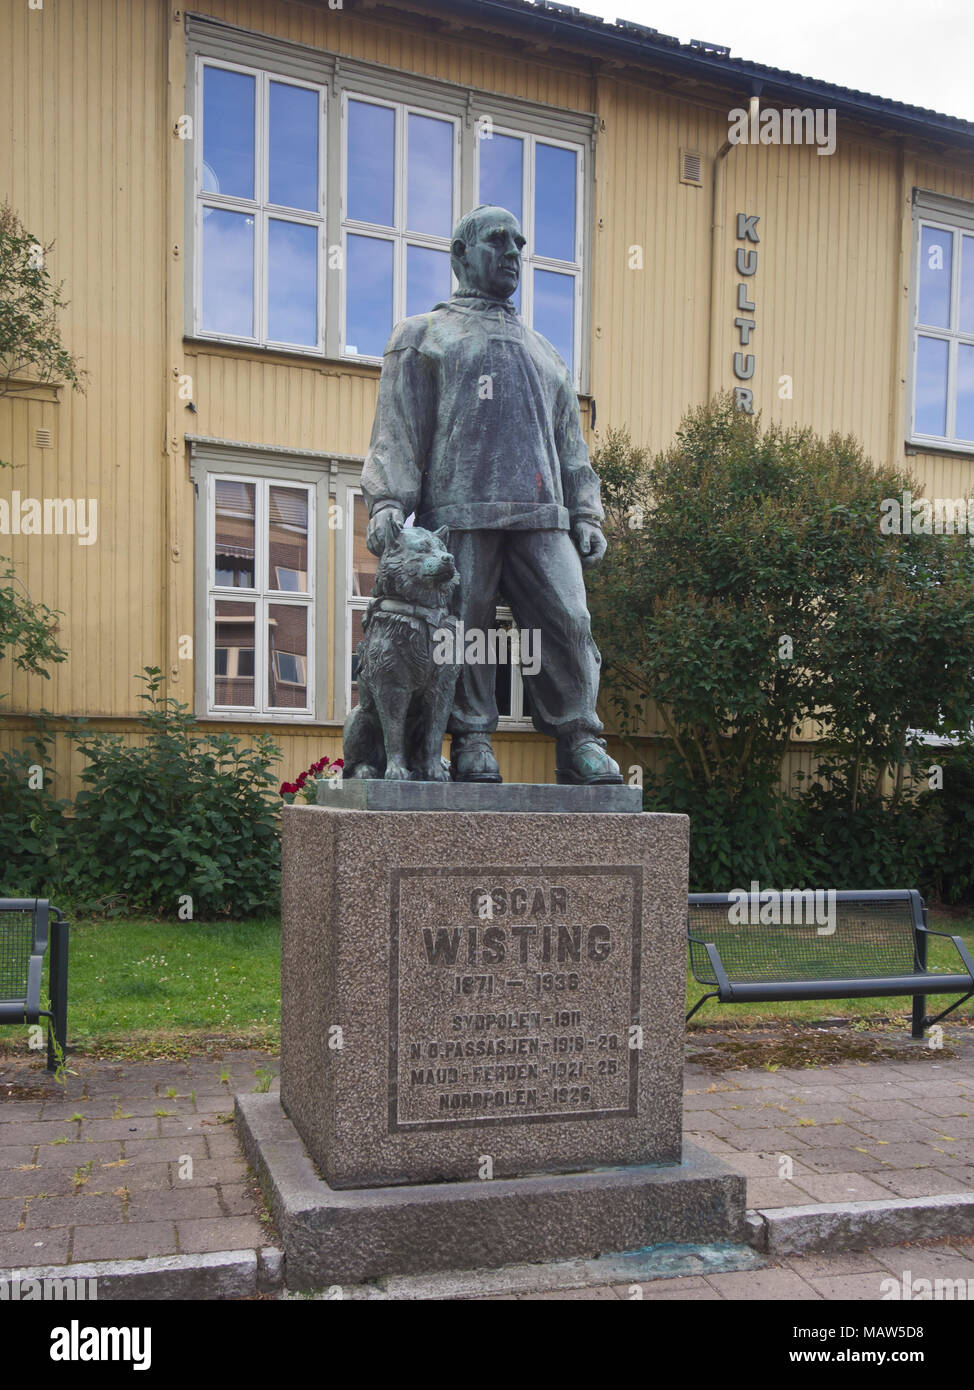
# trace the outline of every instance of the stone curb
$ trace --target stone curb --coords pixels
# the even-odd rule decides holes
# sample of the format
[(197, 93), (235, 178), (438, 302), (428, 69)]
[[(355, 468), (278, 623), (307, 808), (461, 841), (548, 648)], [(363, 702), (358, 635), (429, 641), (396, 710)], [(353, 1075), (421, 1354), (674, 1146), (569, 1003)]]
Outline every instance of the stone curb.
[(283, 1286), (283, 1253), (272, 1247), (259, 1250), (242, 1250), (204, 1253), (14, 1269), (0, 1271), (0, 1282), (56, 1281), (60, 1287), (67, 1281), (97, 1281), (95, 1301), (158, 1300), (220, 1300), (253, 1298), (259, 1293), (278, 1292)]
[(974, 1193), (965, 1193), (910, 1199), (872, 1200), (755, 1210), (747, 1213), (748, 1241), (752, 1246), (770, 1257), (826, 1251), (858, 1250), (919, 1240), (974, 1235)]

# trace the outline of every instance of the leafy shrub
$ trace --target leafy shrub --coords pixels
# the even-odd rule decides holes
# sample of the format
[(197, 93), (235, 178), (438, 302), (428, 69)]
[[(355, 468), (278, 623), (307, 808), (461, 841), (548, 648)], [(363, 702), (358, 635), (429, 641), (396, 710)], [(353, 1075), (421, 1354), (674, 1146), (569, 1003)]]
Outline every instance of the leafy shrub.
[(70, 803), (56, 798), (50, 788), (54, 776), (50, 756), (54, 739), (41, 721), (35, 731), (28, 736), (23, 747), (0, 753), (0, 896), (14, 897), (55, 896), (61, 872), (65, 839), (68, 826), (64, 814)]
[[(175, 916), (185, 895), (191, 896), (193, 917), (249, 916), (277, 910), (280, 879), (279, 806), (271, 766), (281, 755), (267, 735), (259, 735), (252, 750), (231, 734), (201, 733), (185, 706), (159, 695), (163, 677), (157, 668), (146, 668), (139, 744), (126, 743), (118, 734), (88, 729), (86, 720), (75, 720), (71, 736), (88, 761), (70, 817), (70, 802), (56, 800), (47, 788), (52, 738), (41, 725), (23, 748), (0, 756), (0, 857), (3, 891), (7, 896), (47, 895), (80, 910), (143, 911)], [(45, 768), (44, 789), (30, 788), (29, 771), (34, 764)]]

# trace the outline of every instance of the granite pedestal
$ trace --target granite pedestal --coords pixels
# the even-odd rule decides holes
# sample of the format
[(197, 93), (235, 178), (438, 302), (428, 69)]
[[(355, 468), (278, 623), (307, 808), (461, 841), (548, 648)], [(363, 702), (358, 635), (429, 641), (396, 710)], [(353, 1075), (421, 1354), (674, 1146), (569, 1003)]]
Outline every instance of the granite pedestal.
[[(326, 792), (322, 806), (286, 806), (283, 815), (281, 1096), (239, 1098), (238, 1119), (249, 1155), (270, 1197), (285, 1243), (292, 1286), (361, 1280), (386, 1274), (574, 1256), (656, 1242), (737, 1239), (743, 1230), (744, 1182), (714, 1162), (681, 1151), (688, 826), (686, 817), (592, 808), (625, 788), (531, 788), (556, 795), (560, 811), (482, 809), (529, 795), (512, 787), (475, 787), (481, 810), (449, 809), (471, 793), (467, 786), (401, 783), (393, 794), (402, 806), (438, 794), (439, 810), (338, 809), (344, 791)], [(383, 783), (350, 793), (368, 803)]]

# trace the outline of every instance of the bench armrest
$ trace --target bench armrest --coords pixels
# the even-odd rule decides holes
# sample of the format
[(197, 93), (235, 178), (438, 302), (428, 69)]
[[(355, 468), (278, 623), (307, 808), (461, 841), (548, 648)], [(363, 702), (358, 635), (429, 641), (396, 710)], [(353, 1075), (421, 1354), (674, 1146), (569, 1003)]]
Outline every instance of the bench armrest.
[(974, 983), (974, 962), (966, 944), (960, 937), (947, 933), (934, 930), (924, 926), (917, 926), (916, 930), (928, 936), (935, 935), (952, 941), (969, 975)]
[(688, 933), (688, 940), (704, 947), (714, 973), (722, 999), (730, 994), (730, 983), (715, 943), (706, 941)]

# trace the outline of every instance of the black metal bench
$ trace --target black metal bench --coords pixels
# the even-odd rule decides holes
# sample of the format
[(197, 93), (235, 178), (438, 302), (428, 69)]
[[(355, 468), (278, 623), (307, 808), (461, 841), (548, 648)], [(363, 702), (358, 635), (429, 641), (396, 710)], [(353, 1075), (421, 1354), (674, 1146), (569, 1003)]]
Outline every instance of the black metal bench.
[[(694, 894), (689, 897), (688, 929), (691, 969), (698, 983), (714, 987), (687, 1013), (687, 1020), (710, 998), (729, 1003), (896, 996), (913, 996), (912, 1036), (916, 1037), (974, 995), (974, 959), (961, 938), (927, 928), (928, 913), (916, 890), (833, 891), (834, 931), (822, 931), (806, 895), (776, 894), (777, 902), (763, 903), (759, 894)], [(953, 941), (961, 969), (951, 973), (927, 969), (927, 946), (930, 935)], [(935, 1017), (926, 1016), (926, 995), (958, 993), (964, 996)], [(763, 905), (767, 924), (760, 923)]]
[[(68, 923), (47, 899), (0, 899), (0, 1024), (38, 1024), (41, 1018), (49, 1018), (54, 1026), (48, 1028), (47, 1067), (53, 1071), (64, 1058), (66, 1047), (68, 942)], [(50, 939), (49, 985), (51, 1010), (41, 1009), (42, 963)]]

